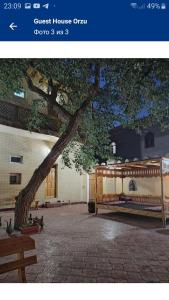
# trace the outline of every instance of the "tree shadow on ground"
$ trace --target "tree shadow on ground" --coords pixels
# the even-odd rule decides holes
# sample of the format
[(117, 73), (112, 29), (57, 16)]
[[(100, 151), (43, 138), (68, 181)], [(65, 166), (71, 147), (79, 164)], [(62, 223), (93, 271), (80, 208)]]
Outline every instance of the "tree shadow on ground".
[(161, 234), (168, 235), (169, 235), (169, 229), (163, 228), (155, 231), (159, 233)]
[(111, 213), (100, 213), (96, 216), (99, 218), (109, 219), (110, 220), (119, 222), (125, 224), (145, 229), (152, 229), (161, 228), (161, 231), (165, 229), (162, 229), (162, 220), (150, 217), (140, 216), (124, 213), (113, 213), (109, 212)]

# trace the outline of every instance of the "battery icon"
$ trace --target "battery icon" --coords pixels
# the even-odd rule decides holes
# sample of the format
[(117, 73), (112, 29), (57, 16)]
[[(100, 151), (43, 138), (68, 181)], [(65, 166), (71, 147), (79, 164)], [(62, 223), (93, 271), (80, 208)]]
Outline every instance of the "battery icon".
[(166, 9), (166, 4), (164, 3), (161, 4), (161, 9)]

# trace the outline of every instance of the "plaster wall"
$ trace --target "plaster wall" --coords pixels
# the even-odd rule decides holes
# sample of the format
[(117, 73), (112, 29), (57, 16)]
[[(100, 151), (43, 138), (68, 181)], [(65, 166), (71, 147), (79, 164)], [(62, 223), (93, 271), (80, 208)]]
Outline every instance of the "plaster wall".
[[(153, 177), (151, 178), (124, 178), (123, 181), (123, 193), (127, 194), (144, 195), (153, 195), (160, 196), (161, 192), (161, 182), (160, 177)], [(104, 178), (103, 183), (103, 193), (106, 194), (112, 193), (116, 193), (118, 194), (122, 192), (122, 179), (118, 178)], [(137, 191), (129, 191), (129, 183), (131, 179), (134, 179), (136, 183), (137, 187)], [(165, 185), (167, 188), (166, 192), (167, 190), (168, 196), (169, 194), (169, 177), (167, 178), (166, 176), (165, 181)]]
[[(39, 165), (43, 160), (49, 152), (52, 146), (53, 146), (53, 142), (48, 141), (29, 137), (25, 136), (21, 136), (16, 134), (12, 134), (5, 132), (0, 132), (0, 200), (0, 204), (6, 201), (14, 200), (15, 197), (19, 192), (29, 181), (34, 171)], [(70, 169), (63, 166), (61, 157), (55, 162), (58, 166), (58, 173), (57, 180), (56, 184), (58, 188), (57, 198), (51, 199), (49, 201), (56, 201), (58, 200), (66, 202), (70, 201), (71, 202), (87, 201), (88, 189), (88, 178), (86, 174), (80, 175), (74, 168)], [(45, 194), (45, 182), (43, 182), (38, 191), (36, 195), (36, 199), (42, 203), (46, 201)], [(10, 173), (21, 173), (21, 184), (10, 184), (9, 179), (10, 177)], [(23, 163), (11, 163), (9, 157), (19, 155), (23, 156)], [(20, 132), (18, 129), (18, 133)]]

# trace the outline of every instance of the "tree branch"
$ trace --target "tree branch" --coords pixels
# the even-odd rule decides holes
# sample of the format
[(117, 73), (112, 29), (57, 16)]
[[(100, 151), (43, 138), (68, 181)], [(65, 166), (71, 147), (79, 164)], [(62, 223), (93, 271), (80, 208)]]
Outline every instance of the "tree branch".
[(46, 93), (42, 90), (33, 84), (32, 79), (26, 74), (25, 76), (28, 86), (30, 90), (36, 93), (45, 100), (47, 101), (48, 107), (48, 113), (54, 117), (58, 118), (63, 121), (69, 121), (72, 116), (64, 107), (57, 102), (56, 103), (56, 99), (54, 93), (50, 95)]
[(56, 100), (54, 104), (52, 101), (53, 105), (51, 113), (52, 115), (62, 120), (63, 121), (68, 121), (73, 117), (71, 113), (70, 113), (61, 105), (57, 102), (56, 103)]
[(58, 87), (54, 85), (52, 79), (50, 79), (51, 90), (51, 94), (50, 95), (46, 93), (42, 90), (33, 84), (32, 80), (29, 76), (28, 74), (25, 74), (26, 79), (29, 89), (37, 94), (47, 101), (48, 107), (48, 111), (49, 115), (58, 118), (62, 121), (70, 121), (75, 116), (80, 115), (86, 110), (87, 106), (89, 106), (91, 102), (96, 95), (99, 90), (100, 80), (100, 65), (98, 62), (95, 67), (95, 82), (93, 86), (90, 91), (90, 94), (86, 99), (81, 105), (79, 109), (77, 109), (74, 115), (70, 114), (64, 107), (57, 102), (56, 103), (56, 99), (58, 91)]
[(48, 101), (49, 97), (49, 95), (39, 88), (33, 84), (33, 83), (30, 77), (29, 77), (26, 73), (25, 78), (27, 82), (28, 88), (32, 91), (36, 93), (40, 96), (47, 101)]

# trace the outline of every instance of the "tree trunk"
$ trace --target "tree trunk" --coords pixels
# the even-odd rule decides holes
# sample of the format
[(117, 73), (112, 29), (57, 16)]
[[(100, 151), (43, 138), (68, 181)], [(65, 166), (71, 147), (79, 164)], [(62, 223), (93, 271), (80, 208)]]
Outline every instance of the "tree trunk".
[(16, 198), (15, 211), (15, 217), (14, 228), (17, 230), (24, 224), (27, 222), (28, 215), (31, 204), (33, 201), (37, 191), (41, 184), (49, 173), (55, 162), (64, 149), (68, 144), (74, 136), (79, 124), (80, 114), (84, 109), (80, 108), (69, 123), (66, 130), (55, 144), (51, 150), (51, 151), (41, 164), (35, 171), (32, 177), (25, 188), (21, 191), (20, 192)]
[(35, 196), (38, 189), (50, 171), (56, 161), (65, 148), (72, 139), (78, 129), (80, 121), (81, 115), (85, 112), (86, 108), (90, 105), (92, 98), (93, 100), (97, 93), (97, 88), (98, 84), (96, 79), (96, 86), (90, 89), (90, 94), (86, 98), (74, 115), (71, 117), (66, 130), (55, 144), (51, 150), (51, 151), (40, 165), (35, 171), (33, 175), (28, 183), (24, 189), (20, 192), (16, 198), (15, 211), (15, 217), (14, 228), (17, 230), (24, 224), (27, 222), (28, 213), (32, 202), (33, 202)]

